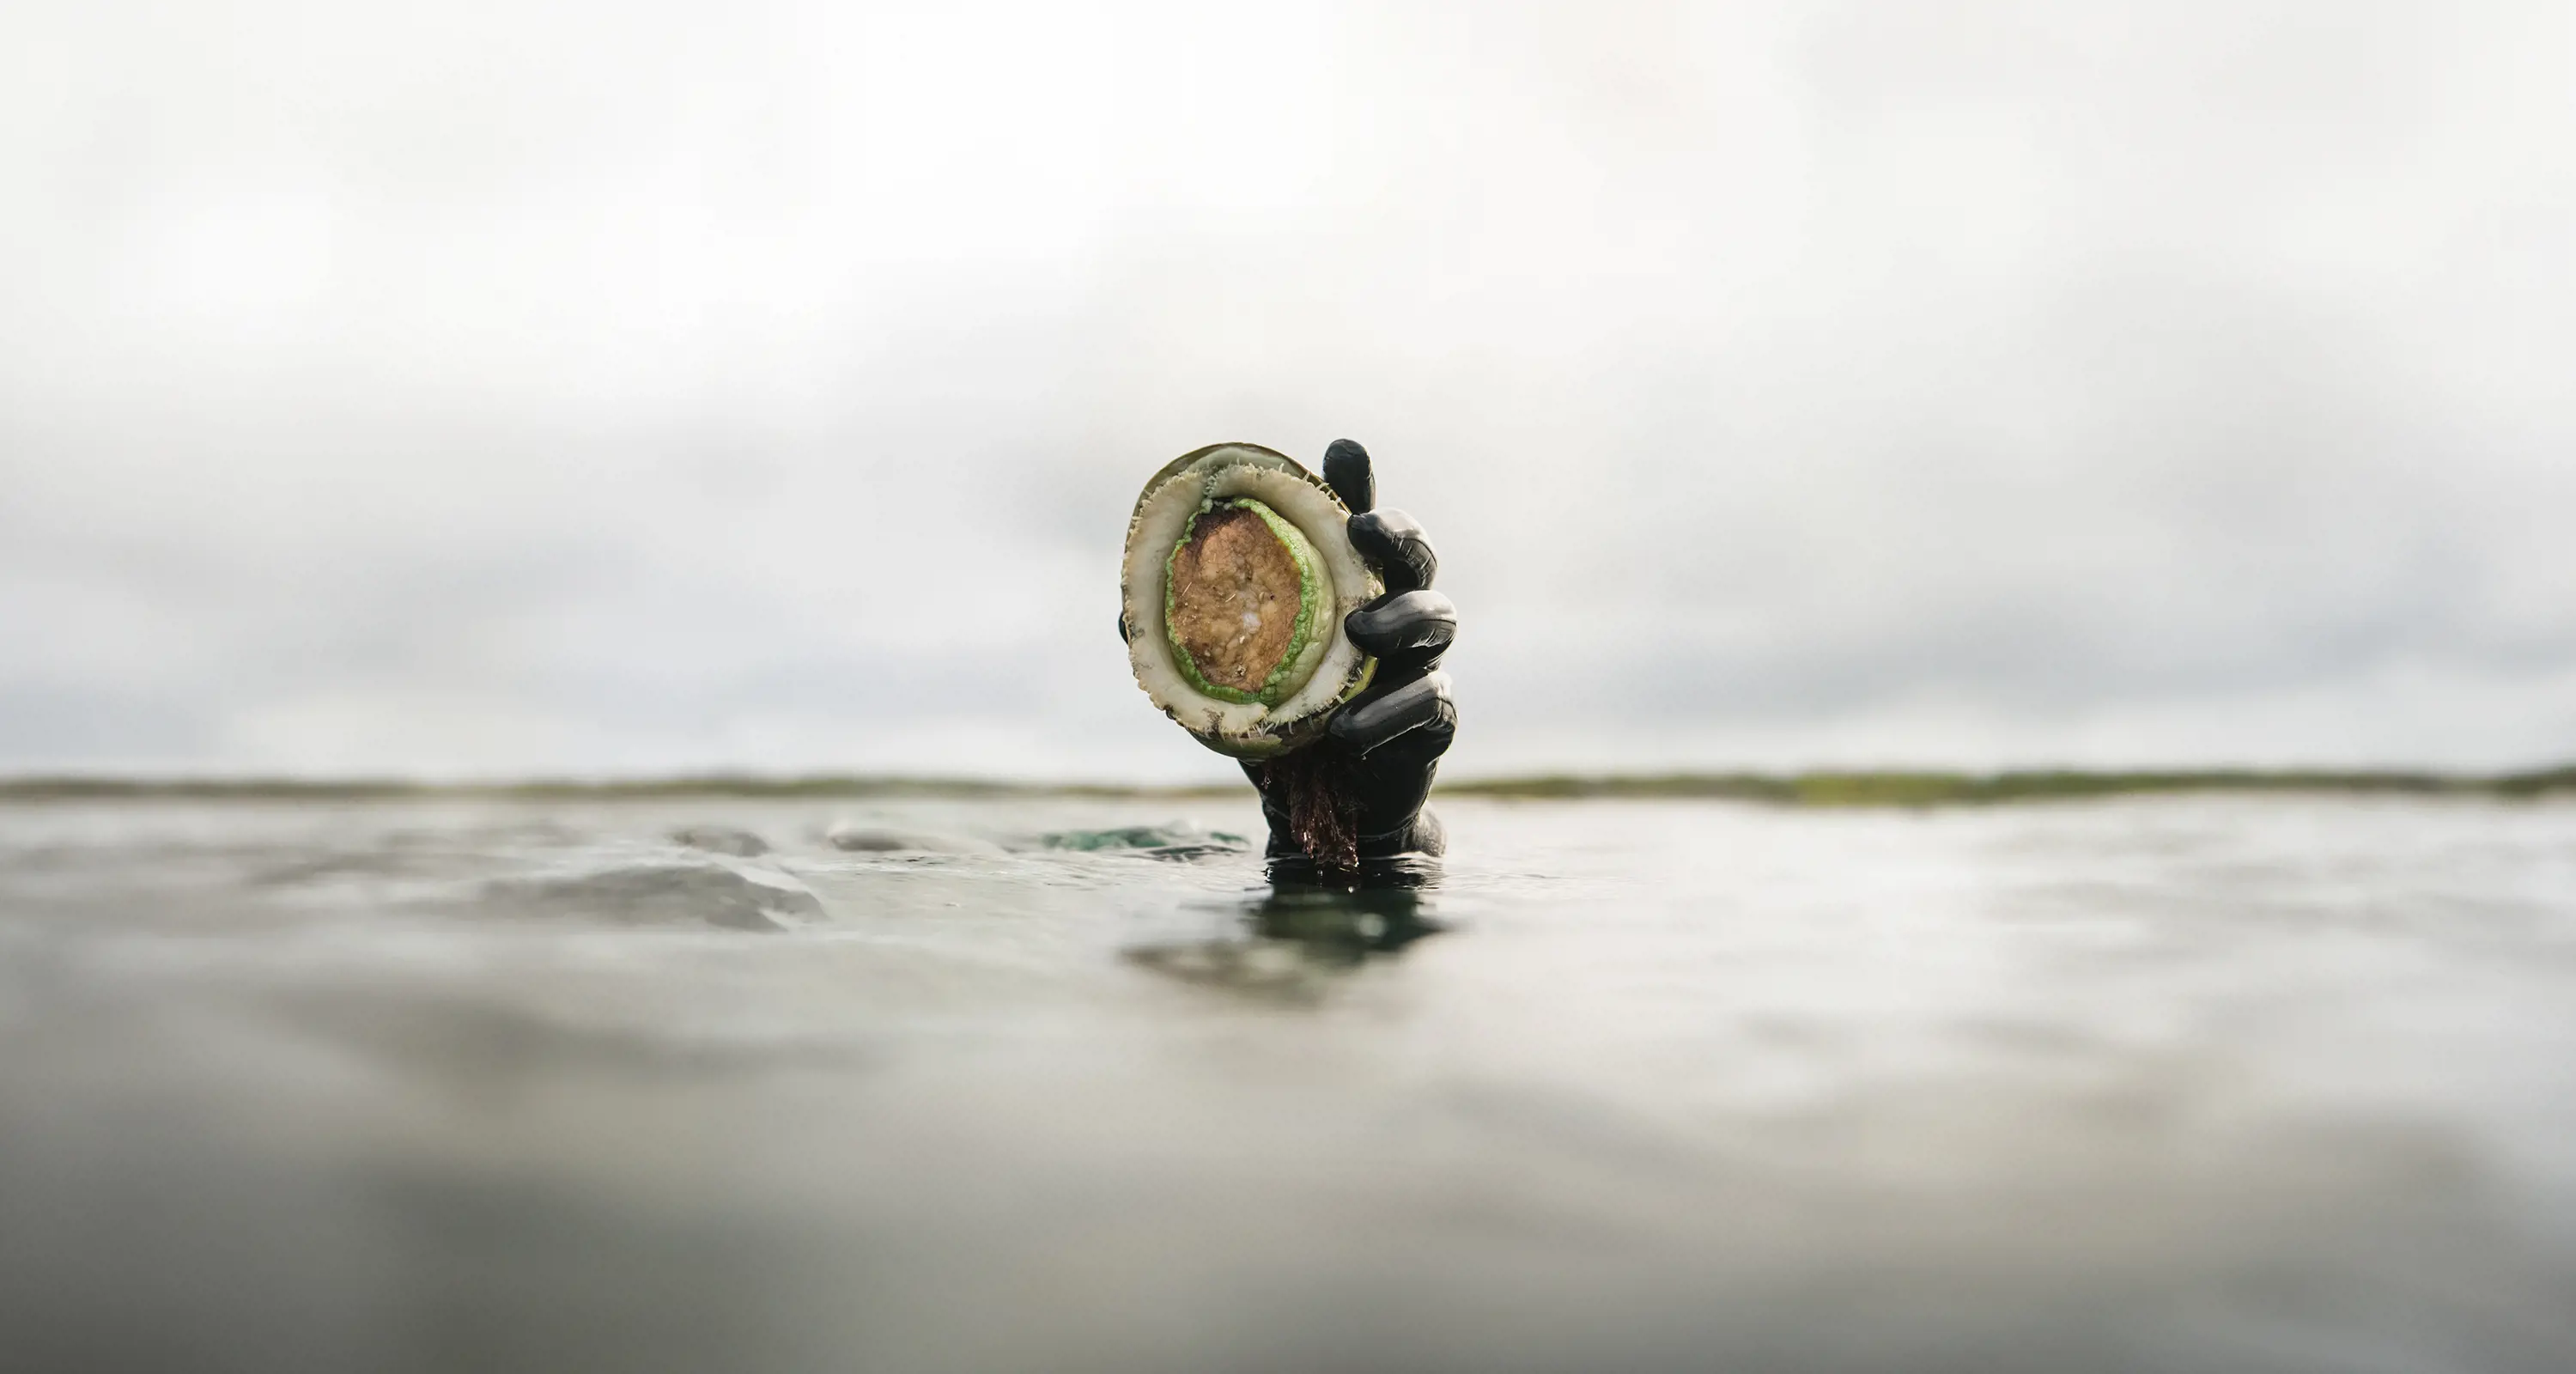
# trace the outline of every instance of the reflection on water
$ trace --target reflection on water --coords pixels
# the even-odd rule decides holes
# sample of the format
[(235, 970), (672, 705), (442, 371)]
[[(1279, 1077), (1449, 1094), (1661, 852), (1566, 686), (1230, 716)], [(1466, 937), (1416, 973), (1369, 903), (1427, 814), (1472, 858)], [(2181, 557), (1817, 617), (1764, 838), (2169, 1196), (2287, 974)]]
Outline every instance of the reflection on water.
[(2576, 1346), (2576, 806), (2236, 798), (1915, 813), (1816, 813), (1715, 805), (1452, 805), (1446, 866), (1385, 869), (1341, 888), (1261, 864), (1250, 802), (1177, 819), (1097, 802), (807, 806), (760, 803), (9, 806), (0, 822), (0, 1365), (38, 1369), (1668, 1370), (2570, 1369)]
[(1265, 938), (1295, 943), (1323, 962), (1354, 965), (1370, 957), (1394, 954), (1443, 928), (1427, 911), (1426, 895), (1438, 880), (1437, 866), (1427, 860), (1416, 866), (1372, 860), (1358, 884), (1349, 887), (1319, 884), (1273, 866), (1272, 887), (1252, 902), (1249, 914), (1251, 927)]
[(1137, 966), (1177, 979), (1277, 1001), (1312, 1001), (1328, 988), (1333, 974), (1356, 969), (1372, 958), (1390, 956), (1445, 928), (1431, 914), (1427, 898), (1438, 882), (1440, 865), (1431, 859), (1368, 860), (1358, 875), (1338, 880), (1300, 861), (1268, 861), (1268, 886), (1248, 898), (1214, 908), (1237, 915), (1231, 929), (1208, 938), (1141, 943), (1126, 950), (1126, 957)]

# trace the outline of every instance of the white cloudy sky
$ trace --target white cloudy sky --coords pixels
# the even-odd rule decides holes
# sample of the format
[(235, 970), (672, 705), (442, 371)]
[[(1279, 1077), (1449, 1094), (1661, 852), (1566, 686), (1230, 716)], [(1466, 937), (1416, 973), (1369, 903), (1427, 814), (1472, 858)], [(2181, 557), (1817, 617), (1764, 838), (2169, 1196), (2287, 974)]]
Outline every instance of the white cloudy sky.
[(1230, 6), (36, 2), (0, 16), (0, 770), (634, 772), (715, 767), (1168, 778), (1223, 775), (1135, 691), (1112, 630), (1116, 551), (1136, 484), (1179, 451), (1244, 438), (1311, 458), (1346, 433), (1380, 455), (1382, 492), (1431, 528), (1461, 614), (1459, 775), (1546, 766), (2304, 762), (2501, 766), (2576, 757), (2576, 28), (2565, 4), (2077, 2)]

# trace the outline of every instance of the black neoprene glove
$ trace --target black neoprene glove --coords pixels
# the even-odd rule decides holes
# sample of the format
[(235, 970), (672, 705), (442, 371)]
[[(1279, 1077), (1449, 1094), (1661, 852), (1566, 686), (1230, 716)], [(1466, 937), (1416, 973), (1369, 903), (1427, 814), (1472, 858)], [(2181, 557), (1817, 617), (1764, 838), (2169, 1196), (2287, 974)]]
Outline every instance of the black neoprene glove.
[(1268, 852), (1273, 859), (1304, 857), (1327, 872), (1352, 872), (1361, 860), (1444, 852), (1445, 835), (1436, 817), (1424, 808), (1439, 757), (1451, 746), (1457, 725), (1450, 680), (1437, 666), (1456, 635), (1456, 609), (1444, 594), (1431, 590), (1438, 562), (1420, 525), (1400, 510), (1376, 511), (1372, 460), (1362, 445), (1344, 438), (1329, 445), (1323, 464), (1324, 480), (1353, 512), (1346, 529), (1354, 549), (1379, 572), (1387, 591), (1345, 618), (1347, 637), (1379, 661), (1369, 688), (1335, 714), (1323, 739), (1283, 756), (1242, 765), (1261, 797), (1270, 832)]

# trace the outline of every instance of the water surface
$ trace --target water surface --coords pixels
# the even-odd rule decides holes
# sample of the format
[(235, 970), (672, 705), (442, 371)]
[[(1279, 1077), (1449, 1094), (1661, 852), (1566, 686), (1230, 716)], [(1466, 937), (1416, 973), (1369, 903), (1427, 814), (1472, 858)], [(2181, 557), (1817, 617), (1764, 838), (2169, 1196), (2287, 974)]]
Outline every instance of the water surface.
[(1235, 836), (1258, 828), (1251, 806), (1165, 802), (124, 804), (0, 806), (0, 1331), (26, 1368), (1003, 1370), (1896, 1368), (1905, 1369), (2555, 1370), (2576, 1367), (2576, 805), (2443, 801), (2158, 798), (2042, 807), (1825, 813), (1715, 803), (1447, 803), (1456, 850), (1431, 888), (1350, 899), (1271, 891)]

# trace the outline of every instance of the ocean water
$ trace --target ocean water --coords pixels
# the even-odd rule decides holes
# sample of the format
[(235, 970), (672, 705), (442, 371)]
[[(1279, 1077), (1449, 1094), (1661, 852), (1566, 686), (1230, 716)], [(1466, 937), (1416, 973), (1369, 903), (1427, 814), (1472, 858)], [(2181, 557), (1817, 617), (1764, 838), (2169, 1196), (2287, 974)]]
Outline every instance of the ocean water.
[(1248, 803), (11, 804), (0, 808), (0, 1365), (31, 1370), (1667, 1370), (2561, 1370), (2576, 1368), (2576, 805), (2331, 799), (2163, 798), (1937, 811), (1804, 811), (1721, 804), (1444, 804), (1456, 851), (1422, 887), (1340, 896), (1266, 888)]

